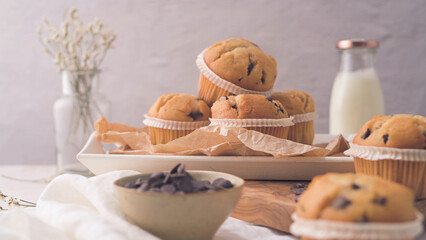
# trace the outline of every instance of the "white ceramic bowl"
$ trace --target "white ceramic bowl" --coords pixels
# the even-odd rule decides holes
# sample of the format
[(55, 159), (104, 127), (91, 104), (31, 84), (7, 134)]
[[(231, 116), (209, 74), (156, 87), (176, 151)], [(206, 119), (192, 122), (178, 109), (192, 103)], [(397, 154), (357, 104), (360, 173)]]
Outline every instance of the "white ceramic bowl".
[(144, 229), (163, 239), (212, 239), (215, 233), (221, 225), (231, 213), (241, 196), (244, 182), (244, 180), (236, 176), (224, 173), (209, 171), (186, 171), (198, 180), (208, 180), (211, 182), (217, 178), (223, 178), (232, 182), (234, 187), (220, 191), (210, 192), (191, 193), (182, 195), (150, 192), (139, 192), (133, 189), (123, 187), (127, 182), (135, 182), (137, 178), (148, 179), (152, 174), (142, 174), (125, 177), (117, 180), (114, 184), (115, 189), (119, 202), (121, 208), (129, 220)]

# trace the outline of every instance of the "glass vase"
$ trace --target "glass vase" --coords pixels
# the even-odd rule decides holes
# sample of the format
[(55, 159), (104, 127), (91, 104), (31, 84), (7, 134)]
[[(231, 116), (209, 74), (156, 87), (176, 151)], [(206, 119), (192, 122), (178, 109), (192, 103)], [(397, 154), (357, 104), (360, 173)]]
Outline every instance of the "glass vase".
[(62, 71), (62, 94), (60, 98), (55, 101), (53, 109), (54, 115), (54, 124), (55, 128), (57, 168), (59, 173), (75, 173), (85, 175), (90, 175), (90, 171), (78, 161), (76, 157), (78, 152), (82, 149), (89, 137), (94, 131), (94, 122), (101, 116), (109, 117), (111, 109), (111, 104), (104, 95), (99, 92), (99, 79), (100, 71), (96, 69), (78, 71), (66, 70)]

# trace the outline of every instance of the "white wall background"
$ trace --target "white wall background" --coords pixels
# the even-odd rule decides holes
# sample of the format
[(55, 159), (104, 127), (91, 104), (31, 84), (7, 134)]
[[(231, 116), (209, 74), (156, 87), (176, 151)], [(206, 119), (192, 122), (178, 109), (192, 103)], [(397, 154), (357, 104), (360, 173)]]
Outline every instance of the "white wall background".
[(195, 63), (195, 58), (201, 50), (218, 41), (233, 37), (243, 37), (256, 43), (266, 52), (274, 56), (278, 63), (278, 79), (274, 89), (299, 89), (307, 91), (314, 97), (320, 117), (316, 122), (317, 132), (328, 133), (328, 114), (329, 98), (334, 77), (338, 67), (338, 55), (334, 46), (337, 40), (349, 38), (366, 38), (380, 41), (377, 59), (377, 68), (380, 76), (385, 97), (387, 114), (406, 113), (426, 114), (426, 1), (374, 0), (353, 1), (319, 0), (300, 1), (296, 0), (231, 0), (185, 1), (164, 0), (134, 1), (93, 0), (61, 1), (0, 0), (0, 109), (0, 163), (55, 163), (55, 156), (52, 105), (61, 92), (60, 77), (51, 59), (42, 52), (34, 26), (43, 16), (58, 24), (65, 8), (78, 7), (81, 18), (89, 22), (96, 16), (117, 33), (116, 49), (111, 51), (103, 64), (101, 88), (113, 104), (112, 121), (141, 127), (143, 115), (158, 96), (164, 93), (183, 92), (196, 94), (199, 73)]

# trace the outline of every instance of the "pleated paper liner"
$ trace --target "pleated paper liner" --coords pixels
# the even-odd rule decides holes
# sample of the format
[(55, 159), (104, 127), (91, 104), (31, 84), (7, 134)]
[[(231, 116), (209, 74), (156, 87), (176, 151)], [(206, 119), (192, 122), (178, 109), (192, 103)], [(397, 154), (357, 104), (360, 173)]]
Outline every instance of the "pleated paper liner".
[(216, 74), (208, 67), (203, 58), (205, 49), (197, 56), (196, 64), (201, 72), (199, 81), (198, 90), (199, 96), (211, 106), (218, 99), (223, 96), (243, 94), (258, 94), (270, 97), (269, 96), (272, 94), (272, 89), (265, 91), (256, 91), (243, 88), (223, 79)]
[(210, 121), (196, 121), (192, 122), (178, 121), (174, 121), (155, 118), (144, 115), (145, 118), (143, 122), (148, 128), (149, 132), (150, 140), (152, 144), (164, 144), (169, 142), (180, 137), (186, 136), (196, 129), (209, 125)]
[(426, 178), (425, 174), (426, 168), (426, 150), (422, 149), (403, 149), (382, 147), (366, 146), (360, 146), (355, 144), (351, 144), (351, 148), (344, 153), (354, 157), (354, 161), (356, 173), (376, 176), (399, 183), (408, 187), (413, 191), (417, 199), (426, 199)]
[(293, 223), (290, 227), (291, 233), (297, 236), (302, 236), (302, 240), (314, 239), (347, 240), (398, 240), (413, 239), (423, 232), (423, 215), (417, 211), (415, 220), (407, 222), (377, 223), (376, 222), (364, 223), (342, 222), (323, 220), (316, 220), (299, 218), (296, 213), (292, 214)]
[(150, 140), (153, 145), (160, 144), (164, 144), (169, 142), (175, 139), (185, 136), (189, 134), (195, 130), (173, 130), (157, 128), (153, 127), (148, 127), (149, 132)]
[(294, 125), (292, 116), (288, 118), (274, 119), (220, 119), (210, 118), (210, 126), (233, 127), (241, 127), (245, 128), (249, 130), (254, 130), (260, 132), (264, 134), (268, 134), (278, 138), (287, 139), (288, 135), (289, 127)]
[(315, 112), (311, 112), (309, 113), (293, 115), (291, 116), (295, 119), (292, 121), (296, 124), (294, 126), (289, 127), (288, 139), (292, 141), (304, 144), (312, 145), (315, 133), (314, 130), (314, 124), (313, 120), (317, 118), (318, 114)]

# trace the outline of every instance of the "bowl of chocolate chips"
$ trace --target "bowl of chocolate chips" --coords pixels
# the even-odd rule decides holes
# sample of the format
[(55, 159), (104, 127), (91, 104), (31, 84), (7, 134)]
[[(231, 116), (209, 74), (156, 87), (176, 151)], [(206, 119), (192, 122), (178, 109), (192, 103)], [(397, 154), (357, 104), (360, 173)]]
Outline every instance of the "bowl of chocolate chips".
[(163, 172), (135, 175), (122, 178), (114, 182), (115, 191), (121, 208), (128, 220), (162, 239), (212, 239), (219, 227), (231, 213), (241, 196), (244, 183), (243, 179), (230, 174), (211, 171), (186, 171), (184, 164), (178, 164), (169, 172)]

